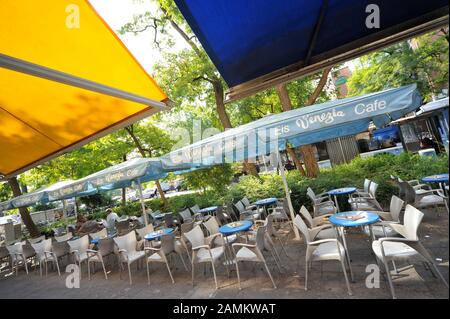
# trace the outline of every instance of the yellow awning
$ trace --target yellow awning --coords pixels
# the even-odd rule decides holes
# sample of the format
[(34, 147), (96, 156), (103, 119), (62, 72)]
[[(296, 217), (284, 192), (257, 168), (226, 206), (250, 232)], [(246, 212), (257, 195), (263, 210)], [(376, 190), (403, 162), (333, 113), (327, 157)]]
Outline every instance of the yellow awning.
[(14, 175), (117, 129), (165, 108), (168, 98), (91, 6), (87, 0), (1, 0), (0, 5), (0, 175)]

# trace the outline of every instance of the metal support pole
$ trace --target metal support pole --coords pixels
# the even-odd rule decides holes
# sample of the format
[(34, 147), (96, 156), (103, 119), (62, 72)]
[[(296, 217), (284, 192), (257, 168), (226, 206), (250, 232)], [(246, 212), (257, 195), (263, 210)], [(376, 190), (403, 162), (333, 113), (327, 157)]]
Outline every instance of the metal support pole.
[(141, 183), (139, 182), (137, 182), (137, 186), (138, 190), (143, 213), (145, 225), (147, 226), (148, 224), (148, 217), (146, 211), (143, 195)]
[[(288, 205), (290, 211), (290, 215), (293, 223), (295, 217), (294, 209), (293, 207), (291, 199), (290, 192), (287, 182), (284, 169), (284, 166), (281, 159), (280, 153), (277, 149), (277, 158), (278, 164), (283, 182), (285, 192)], [(300, 235), (297, 228), (295, 226), (293, 227), (295, 236), (294, 240), (300, 240)]]
[(77, 204), (76, 197), (74, 197), (74, 207), (75, 217), (79, 216), (78, 215), (78, 209)]

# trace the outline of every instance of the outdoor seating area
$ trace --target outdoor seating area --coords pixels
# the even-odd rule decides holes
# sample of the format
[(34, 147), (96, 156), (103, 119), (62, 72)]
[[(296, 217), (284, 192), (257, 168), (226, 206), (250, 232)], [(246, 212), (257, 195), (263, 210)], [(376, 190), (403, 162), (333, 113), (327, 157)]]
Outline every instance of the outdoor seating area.
[[(392, 182), (399, 186), (398, 193), (392, 195), (390, 205), (384, 212), (376, 200), (377, 184), (366, 178), (363, 189), (359, 190), (351, 186), (316, 195), (310, 187), (307, 193), (312, 202), (303, 204), (293, 219), (285, 198), (264, 198), (251, 203), (246, 197), (229, 205), (199, 208), (198, 204), (176, 213), (164, 213), (147, 211), (150, 222), (147, 226), (136, 218), (116, 221), (111, 230), (106, 223), (99, 223), (101, 230), (82, 235), (70, 232), (51, 238), (40, 237), (1, 247), (2, 268), (0, 281), (2, 286), (27, 285), (38, 282), (49, 287), (50, 295), (64, 286), (66, 265), (75, 264), (79, 267), (82, 288), (104, 297), (109, 296), (106, 287), (123, 287), (126, 281), (130, 287), (140, 286), (138, 295), (144, 297), (146, 289), (142, 289), (142, 281), (146, 276), (149, 297), (157, 289), (172, 297), (187, 296), (187, 284), (192, 287), (191, 294), (223, 296), (242, 296), (241, 289), (250, 297), (264, 296), (266, 290), (273, 290), (273, 297), (296, 297), (331, 296), (365, 298), (371, 288), (365, 286), (368, 265), (380, 269), (378, 288), (372, 297), (410, 297), (412, 289), (423, 294), (439, 298), (448, 296), (448, 206), (444, 205), (448, 199), (445, 187), (448, 182), (448, 173), (447, 180), (440, 180), (443, 189), (432, 189), (430, 185), (416, 181), (400, 182), (392, 176)], [(418, 209), (414, 205), (403, 182), (420, 194), (437, 194), (443, 201), (440, 206), (432, 204)], [(170, 286), (177, 287), (176, 292), (171, 292)], [(97, 283), (103, 288), (96, 292)], [(0, 294), (8, 294), (3, 288)], [(437, 181), (430, 178), (432, 185)], [(313, 207), (310, 212), (305, 206)], [(343, 195), (338, 200), (336, 194)]]

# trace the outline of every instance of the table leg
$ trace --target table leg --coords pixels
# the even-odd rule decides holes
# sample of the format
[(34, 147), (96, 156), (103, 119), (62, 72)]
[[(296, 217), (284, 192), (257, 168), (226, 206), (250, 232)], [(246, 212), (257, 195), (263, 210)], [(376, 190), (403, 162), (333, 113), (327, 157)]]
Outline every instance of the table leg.
[(348, 248), (346, 242), (345, 236), (344, 227), (335, 227), (337, 236), (338, 236), (338, 241), (340, 237), (342, 239), (342, 243), (344, 247), (349, 268), (350, 272), (351, 281), (355, 283), (353, 273), (351, 266), (351, 261)]
[(340, 211), (339, 205), (337, 199), (337, 195), (333, 195), (335, 203), (337, 210), (337, 212), (341, 212)]

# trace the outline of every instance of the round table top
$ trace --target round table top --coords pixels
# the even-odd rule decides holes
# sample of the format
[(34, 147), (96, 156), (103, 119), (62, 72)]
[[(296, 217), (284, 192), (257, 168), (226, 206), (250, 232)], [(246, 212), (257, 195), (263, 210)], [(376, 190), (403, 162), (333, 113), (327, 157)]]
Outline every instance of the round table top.
[(278, 201), (277, 198), (264, 198), (266, 199), (262, 199), (255, 202), (256, 205), (263, 206), (275, 204)]
[(100, 239), (112, 238), (116, 236), (116, 234), (112, 234), (114, 235), (108, 235), (104, 237), (95, 238), (91, 240), (91, 244), (97, 245)]
[(249, 230), (253, 224), (253, 222), (249, 220), (241, 220), (243, 221), (234, 222), (224, 225), (219, 228), (219, 232), (223, 234), (224, 235), (230, 235), (243, 231)]
[(342, 188), (335, 189), (328, 191), (328, 194), (331, 195), (342, 195), (354, 193), (356, 191), (356, 187), (346, 187)]
[(157, 219), (161, 219), (165, 217), (164, 216), (168, 214), (172, 214), (172, 212), (169, 212), (165, 213), (160, 213), (156, 215), (153, 216), (153, 218)]
[(198, 211), (198, 213), (204, 214), (205, 213), (209, 213), (217, 210), (218, 206), (211, 206), (209, 207), (203, 208)]
[(448, 173), (444, 173), (442, 174), (438, 174), (425, 177), (422, 178), (422, 181), (425, 182), (449, 182), (449, 175)]
[(144, 236), (144, 239), (149, 241), (162, 237), (163, 235), (167, 235), (173, 232), (173, 228), (162, 228), (164, 229), (157, 230), (149, 233)]
[[(346, 211), (348, 212), (343, 212), (335, 214), (329, 217), (329, 222), (334, 225), (344, 227), (354, 227), (368, 225), (372, 224), (380, 220), (380, 217), (376, 213), (363, 211)], [(357, 219), (351, 219), (351, 217), (361, 217)]]

